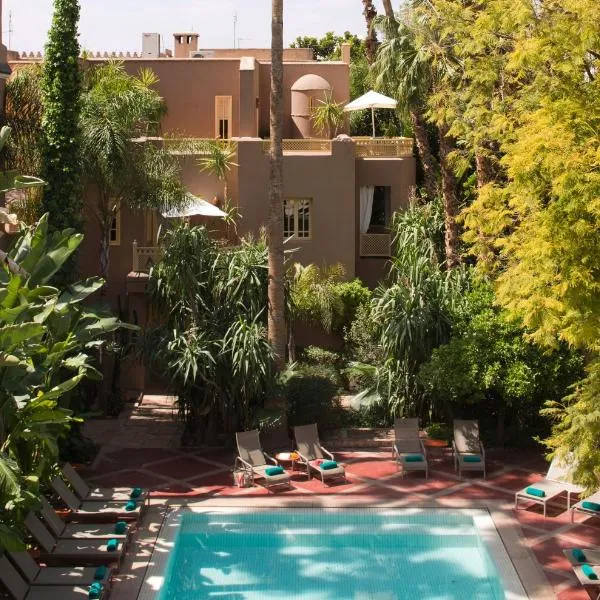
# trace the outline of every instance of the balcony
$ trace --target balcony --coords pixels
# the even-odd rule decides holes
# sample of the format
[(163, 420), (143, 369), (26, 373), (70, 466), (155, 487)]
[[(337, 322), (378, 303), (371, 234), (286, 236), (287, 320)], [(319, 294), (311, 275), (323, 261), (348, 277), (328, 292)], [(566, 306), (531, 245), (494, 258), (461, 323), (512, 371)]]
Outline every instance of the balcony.
[(363, 158), (392, 158), (413, 157), (413, 139), (404, 137), (396, 138), (364, 138), (354, 138), (356, 146), (356, 156)]
[(360, 257), (389, 257), (391, 253), (391, 235), (388, 233), (362, 233), (360, 236)]
[[(326, 139), (309, 138), (305, 139), (287, 139), (283, 140), (283, 154), (295, 154), (316, 153), (331, 154), (332, 150), (332, 141)], [(263, 140), (263, 152), (268, 153), (270, 149), (270, 140)]]
[(151, 269), (160, 259), (162, 255), (162, 248), (155, 246), (146, 247), (142, 246), (138, 246), (137, 241), (134, 240), (132, 247), (133, 247), (132, 264), (132, 273), (148, 273)]

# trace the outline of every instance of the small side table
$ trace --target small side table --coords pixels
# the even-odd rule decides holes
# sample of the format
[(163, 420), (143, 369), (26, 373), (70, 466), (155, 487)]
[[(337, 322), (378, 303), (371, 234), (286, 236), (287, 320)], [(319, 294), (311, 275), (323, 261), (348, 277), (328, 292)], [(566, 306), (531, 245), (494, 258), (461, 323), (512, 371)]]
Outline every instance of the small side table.
[(294, 472), (295, 470), (295, 466), (296, 462), (301, 458), (296, 452), (282, 452), (275, 455), (275, 459), (279, 462), (287, 463), (291, 463), (291, 471)]

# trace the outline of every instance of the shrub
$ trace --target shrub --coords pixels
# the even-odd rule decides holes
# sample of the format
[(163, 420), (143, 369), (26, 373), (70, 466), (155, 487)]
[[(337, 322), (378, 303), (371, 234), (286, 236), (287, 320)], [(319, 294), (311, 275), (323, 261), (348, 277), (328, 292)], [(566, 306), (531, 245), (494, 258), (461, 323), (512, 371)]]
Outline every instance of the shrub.
[(441, 423), (431, 423), (426, 429), (427, 434), (430, 439), (435, 440), (442, 440), (448, 442), (450, 442), (452, 438), (452, 433), (448, 425)]
[(340, 330), (350, 325), (355, 320), (359, 307), (368, 303), (371, 297), (371, 292), (359, 279), (355, 279), (349, 282), (344, 282), (337, 284), (337, 291), (343, 303), (344, 308)]
[(309, 424), (316, 422), (326, 428), (332, 423), (332, 415), (339, 406), (335, 399), (338, 389), (337, 381), (326, 368), (314, 365), (302, 364), (284, 378), (282, 391), (287, 399), (289, 424), (292, 426)]
[(303, 351), (303, 358), (307, 363), (317, 365), (324, 365), (337, 366), (339, 364), (340, 358), (339, 354), (329, 350), (316, 346), (308, 346)]

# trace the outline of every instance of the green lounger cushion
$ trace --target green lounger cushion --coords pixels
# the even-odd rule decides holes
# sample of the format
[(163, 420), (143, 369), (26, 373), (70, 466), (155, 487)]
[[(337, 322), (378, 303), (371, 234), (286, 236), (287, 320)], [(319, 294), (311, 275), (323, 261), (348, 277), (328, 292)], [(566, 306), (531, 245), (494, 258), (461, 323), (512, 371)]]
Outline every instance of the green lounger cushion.
[(135, 499), (141, 496), (143, 492), (143, 489), (139, 487), (135, 487), (131, 490), (130, 497), (130, 498)]
[(125, 534), (127, 531), (127, 525), (126, 521), (116, 521), (114, 529), (114, 533), (120, 535)]
[(404, 461), (407, 462), (423, 462), (423, 456), (419, 454), (410, 454), (404, 456)]
[(125, 511), (129, 512), (134, 511), (136, 510), (137, 506), (137, 504), (135, 500), (131, 500), (127, 502), (125, 506)]
[(280, 466), (273, 466), (275, 467), (270, 467), (265, 470), (265, 474), (268, 476), (273, 476), (280, 475), (284, 473), (284, 469)]
[(113, 552), (117, 550), (118, 548), (118, 540), (113, 538), (108, 541), (107, 544), (106, 548), (108, 552)]
[(544, 498), (546, 494), (545, 495), (545, 491), (534, 487), (529, 487), (527, 488), (526, 489), (526, 493), (531, 496), (539, 497), (540, 498)]
[(582, 564), (582, 572), (586, 575), (588, 579), (593, 580), (597, 580), (598, 576), (595, 572), (593, 568), (588, 564), (584, 564), (583, 566)]
[(476, 463), (477, 463), (481, 462), (481, 458), (480, 456), (472, 455), (468, 455), (463, 457), (463, 462)]
[(320, 469), (323, 470), (329, 470), (334, 469), (338, 467), (338, 463), (336, 461), (328, 460), (330, 461), (325, 461), (319, 465)]
[(94, 582), (96, 583), (91, 584), (88, 591), (88, 598), (92, 600), (96, 600), (100, 598), (102, 594), (103, 588), (102, 584), (98, 582)]
[(99, 580), (103, 580), (105, 577), (107, 573), (107, 568), (105, 565), (101, 565), (96, 568), (94, 576), (94, 579)]
[(574, 559), (581, 563), (583, 563), (587, 561), (586, 557), (584, 553), (581, 549), (575, 548), (572, 551), (572, 555)]
[(597, 512), (600, 511), (600, 504), (594, 502), (588, 501), (583, 501), (581, 506), (585, 509)]

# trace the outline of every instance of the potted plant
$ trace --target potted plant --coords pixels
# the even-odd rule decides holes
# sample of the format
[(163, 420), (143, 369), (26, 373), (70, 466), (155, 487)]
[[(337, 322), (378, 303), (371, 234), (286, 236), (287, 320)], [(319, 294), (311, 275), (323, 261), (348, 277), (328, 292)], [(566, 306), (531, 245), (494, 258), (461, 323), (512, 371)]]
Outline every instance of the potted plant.
[(429, 447), (434, 447), (443, 448), (448, 446), (451, 438), (451, 433), (449, 427), (443, 423), (431, 423), (425, 430), (427, 434), (427, 437), (424, 441), (425, 445)]

